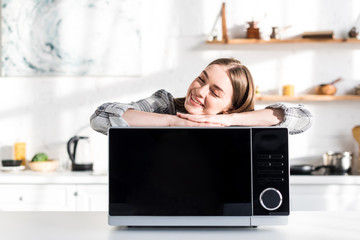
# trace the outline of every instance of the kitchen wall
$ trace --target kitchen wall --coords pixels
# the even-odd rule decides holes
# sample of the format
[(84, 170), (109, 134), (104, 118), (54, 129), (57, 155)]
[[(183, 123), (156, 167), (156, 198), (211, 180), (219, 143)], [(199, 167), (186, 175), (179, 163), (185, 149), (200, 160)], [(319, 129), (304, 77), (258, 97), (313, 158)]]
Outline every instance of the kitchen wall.
[[(27, 157), (31, 158), (36, 152), (47, 152), (51, 157), (60, 159), (64, 168), (68, 160), (66, 149), (66, 141), (75, 134), (91, 135), (93, 153), (96, 169), (100, 171), (107, 169), (107, 137), (90, 130), (89, 117), (98, 105), (108, 101), (131, 102), (148, 96), (157, 90), (163, 88), (169, 91), (176, 97), (184, 96), (189, 84), (203, 69), (212, 60), (219, 57), (234, 57), (240, 59), (252, 72), (255, 81), (264, 95), (278, 93), (282, 84), (294, 84), (296, 94), (304, 94), (313, 91), (316, 85), (332, 81), (339, 77), (344, 79), (337, 86), (339, 95), (352, 92), (354, 87), (360, 83), (360, 44), (344, 44), (340, 43), (322, 44), (223, 45), (209, 45), (205, 44), (221, 5), (221, 1), (189, 0), (180, 1), (172, 0), (141, 0), (138, 16), (141, 20), (141, 57), (137, 59), (141, 73), (137, 76), (128, 77), (116, 76), (79, 77), (59, 76), (0, 77), (0, 146), (2, 157), (6, 157), (5, 149), (17, 141), (25, 141), (27, 145)], [(259, 20), (264, 35), (270, 34), (270, 26), (293, 26), (282, 34), (283, 37), (295, 36), (305, 31), (326, 30), (334, 30), (336, 38), (345, 37), (360, 13), (360, 1), (352, 0), (278, 0), (236, 1), (227, 1), (227, 18), (230, 37), (240, 37), (244, 35), (244, 26), (247, 21)], [(360, 125), (360, 101), (338, 101), (336, 102), (303, 102), (314, 115), (314, 122), (311, 129), (302, 134), (290, 137), (290, 151), (293, 161), (318, 161), (324, 151), (333, 150), (357, 152), (357, 147), (351, 133), (352, 126)], [(271, 103), (257, 102), (258, 110)]]

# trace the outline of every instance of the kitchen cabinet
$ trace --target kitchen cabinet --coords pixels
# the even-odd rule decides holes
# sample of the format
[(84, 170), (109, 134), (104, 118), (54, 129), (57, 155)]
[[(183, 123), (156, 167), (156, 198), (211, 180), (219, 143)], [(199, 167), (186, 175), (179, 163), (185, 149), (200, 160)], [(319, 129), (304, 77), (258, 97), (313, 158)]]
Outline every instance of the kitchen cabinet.
[(76, 192), (76, 186), (66, 185), (50, 185), (18, 184), (11, 184), (7, 185), (0, 185), (1, 198), (0, 199), (0, 210), (5, 211), (74, 211), (76, 199), (73, 194)]
[(54, 184), (11, 184), (5, 185), (1, 184), (0, 187), (1, 196), (0, 201), (0, 211), (107, 211), (107, 185), (82, 185)]
[(107, 211), (108, 188), (106, 175), (97, 175), (91, 172), (57, 172), (41, 173), (29, 171), (24, 171), (20, 172), (0, 172), (0, 211)]
[(107, 211), (108, 203), (108, 189), (107, 185), (77, 185), (76, 196), (76, 210), (79, 211)]
[(291, 209), (298, 211), (360, 211), (360, 186), (356, 186), (350, 185), (351, 186), (335, 185), (293, 185), (291, 189)]
[(291, 194), (291, 209), (298, 211), (360, 211), (360, 176), (291, 176), (291, 186), (290, 190)]

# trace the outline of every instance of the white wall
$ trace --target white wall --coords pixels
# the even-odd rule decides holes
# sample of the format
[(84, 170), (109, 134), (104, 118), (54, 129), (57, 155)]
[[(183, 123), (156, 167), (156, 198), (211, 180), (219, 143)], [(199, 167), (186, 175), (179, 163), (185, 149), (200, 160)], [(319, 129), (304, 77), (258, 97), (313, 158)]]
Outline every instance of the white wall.
[[(221, 1), (189, 0), (156, 0), (148, 1), (142, 0), (138, 16), (142, 23), (142, 58), (138, 60), (142, 73), (140, 77), (42, 77), (0, 78), (0, 147), (6, 147), (17, 141), (25, 141), (27, 145), (27, 157), (30, 158), (37, 152), (43, 151), (65, 163), (67, 159), (65, 147), (66, 141), (75, 134), (90, 134), (94, 148), (94, 159), (98, 170), (107, 169), (107, 138), (92, 131), (89, 127), (89, 117), (99, 104), (109, 101), (129, 102), (146, 97), (162, 87), (177, 97), (184, 96), (189, 84), (208, 63), (218, 57), (234, 57), (240, 59), (252, 72), (256, 83), (263, 93), (278, 93), (281, 85), (288, 83), (295, 84), (296, 94), (303, 94), (313, 90), (314, 86), (341, 77), (345, 80), (337, 85), (339, 94), (351, 92), (354, 86), (360, 83), (360, 44), (290, 44), (268, 45), (238, 45), (232, 46), (206, 45), (205, 42), (221, 6)], [(360, 12), (360, 1), (350, 0), (319, 0), (235, 1), (227, 1), (227, 18), (231, 36), (241, 36), (243, 30), (240, 26), (251, 20), (263, 20), (259, 26), (264, 27), (293, 25), (287, 32), (283, 36), (293, 36), (305, 31), (334, 29), (336, 37), (345, 37)], [(360, 124), (360, 101), (347, 102), (305, 102), (315, 117), (313, 127), (305, 133), (290, 137), (291, 157), (296, 158), (315, 156), (318, 160), (325, 150), (357, 150), (351, 134), (352, 127)], [(258, 108), (264, 107), (266, 103), (258, 104)]]

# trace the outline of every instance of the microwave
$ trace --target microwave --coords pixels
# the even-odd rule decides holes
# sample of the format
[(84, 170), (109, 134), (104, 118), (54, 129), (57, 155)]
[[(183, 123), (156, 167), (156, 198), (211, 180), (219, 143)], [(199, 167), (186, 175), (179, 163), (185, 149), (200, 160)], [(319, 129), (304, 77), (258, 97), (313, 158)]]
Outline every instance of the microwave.
[(247, 127), (183, 128), (174, 127), (152, 128), (124, 127), (126, 128), (109, 128), (108, 133), (109, 155), (109, 200), (108, 221), (109, 225), (118, 226), (241, 226), (282, 225), (287, 224), (289, 213), (289, 173), (288, 132), (287, 128), (273, 127)]

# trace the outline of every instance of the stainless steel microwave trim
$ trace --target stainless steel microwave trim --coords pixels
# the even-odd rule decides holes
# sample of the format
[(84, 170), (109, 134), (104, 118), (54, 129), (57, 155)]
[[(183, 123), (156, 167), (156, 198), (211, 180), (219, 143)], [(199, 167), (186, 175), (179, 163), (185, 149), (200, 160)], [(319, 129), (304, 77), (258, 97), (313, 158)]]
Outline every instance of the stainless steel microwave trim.
[(115, 217), (108, 215), (108, 221), (109, 225), (114, 226), (179, 226), (212, 226), (216, 227), (227, 226), (250, 226), (263, 226), (270, 225), (274, 226), (279, 225), (286, 225), (288, 222), (288, 216), (210, 216), (212, 217), (204, 216), (129, 216)]
[[(249, 181), (251, 196), (250, 198), (253, 205), (251, 209), (251, 216), (171, 216), (157, 216), (135, 215), (112, 215), (108, 214), (108, 221), (109, 225), (118, 226), (248, 226), (271, 225), (285, 225), (288, 221), (288, 216), (290, 213), (290, 192), (289, 179), (290, 167), (288, 162), (289, 154), (288, 138), (282, 138), (285, 136), (274, 134), (280, 139), (285, 139), (286, 143), (281, 149), (285, 152), (284, 159), (276, 159), (272, 160), (272, 152), (269, 156), (269, 161), (283, 161), (287, 164), (287, 168), (284, 173), (285, 183), (280, 191), (272, 186), (265, 186), (263, 190), (259, 189), (259, 177), (254, 178), (258, 171), (259, 163), (264, 161), (257, 152), (258, 145), (253, 145), (257, 138), (256, 133), (263, 130), (266, 132), (266, 129), (283, 129), (285, 128), (273, 127), (231, 127), (230, 129), (248, 129), (250, 133), (250, 146), (249, 146), (251, 161), (250, 167), (251, 171), (251, 180)], [(279, 194), (281, 201), (276, 207), (271, 208), (267, 207), (262, 198), (265, 192), (271, 190)], [(152, 127), (148, 128), (140, 127), (134, 127), (134, 129), (163, 129), (165, 128)], [(190, 129), (188, 128), (174, 127), (177, 129)], [(110, 158), (110, 145), (109, 147), (109, 160)], [(260, 208), (254, 206), (255, 202)], [(263, 214), (263, 211), (268, 211), (267, 213)], [(110, 177), (110, 169), (108, 169), (109, 175)], [(110, 183), (109, 185), (109, 195), (110, 193)], [(282, 206), (280, 205), (288, 206), (288, 208)], [(259, 158), (256, 163), (254, 161)], [(109, 136), (110, 131), (109, 129), (108, 136)], [(283, 190), (285, 195), (282, 194)], [(205, 128), (210, 129), (214, 128)], [(196, 129), (200, 128), (192, 128)]]

